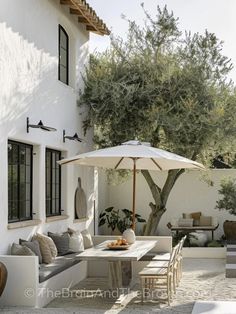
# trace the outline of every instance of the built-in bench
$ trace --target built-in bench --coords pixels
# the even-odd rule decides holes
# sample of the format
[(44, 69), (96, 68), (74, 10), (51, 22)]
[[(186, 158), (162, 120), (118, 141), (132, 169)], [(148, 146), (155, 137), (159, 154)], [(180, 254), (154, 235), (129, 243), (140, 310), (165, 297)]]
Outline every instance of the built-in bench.
[[(108, 268), (105, 262), (91, 261), (88, 262), (79, 260), (79, 255), (76, 253), (63, 256), (59, 256), (50, 264), (44, 265), (46, 264), (39, 265), (37, 256), (24, 256), (2, 255), (0, 257), (0, 261), (6, 265), (8, 272), (8, 278), (6, 287), (0, 299), (0, 306), (13, 306), (36, 307), (42, 307), (47, 304), (61, 292), (65, 289), (69, 289), (87, 277), (98, 277), (107, 276), (107, 272)], [(142, 237), (137, 237), (137, 240), (156, 240), (157, 244), (147, 256), (146, 259), (149, 260), (155, 255), (160, 252), (171, 252), (172, 246), (172, 237), (168, 236), (164, 237), (160, 236)], [(117, 236), (94, 236), (93, 238), (94, 246), (106, 240), (112, 240), (117, 239)], [(135, 262), (133, 268), (136, 274), (147, 262), (141, 261), (139, 262)]]

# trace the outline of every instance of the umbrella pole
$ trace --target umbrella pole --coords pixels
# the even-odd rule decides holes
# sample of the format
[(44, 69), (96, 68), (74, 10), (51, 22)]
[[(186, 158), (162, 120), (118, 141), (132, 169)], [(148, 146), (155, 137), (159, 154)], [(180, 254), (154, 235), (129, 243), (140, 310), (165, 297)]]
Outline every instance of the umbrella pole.
[(135, 230), (135, 218), (136, 202), (136, 158), (133, 158), (134, 165), (133, 168), (133, 196), (132, 213), (132, 229)]

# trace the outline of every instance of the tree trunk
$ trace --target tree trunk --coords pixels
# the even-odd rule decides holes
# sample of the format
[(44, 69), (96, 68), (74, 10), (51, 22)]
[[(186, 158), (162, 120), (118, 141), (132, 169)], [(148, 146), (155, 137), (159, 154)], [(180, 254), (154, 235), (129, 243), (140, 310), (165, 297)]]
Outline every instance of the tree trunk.
[(184, 169), (179, 169), (181, 170), (169, 170), (166, 181), (165, 182), (162, 188), (162, 189), (155, 183), (148, 170), (143, 170), (141, 171), (151, 191), (154, 201), (154, 203), (149, 203), (150, 209), (151, 207), (151, 212), (148, 219), (144, 233), (144, 235), (156, 235), (159, 222), (160, 222), (162, 216), (165, 212), (167, 210), (166, 208), (166, 204), (170, 193), (175, 183), (179, 177), (184, 171)]

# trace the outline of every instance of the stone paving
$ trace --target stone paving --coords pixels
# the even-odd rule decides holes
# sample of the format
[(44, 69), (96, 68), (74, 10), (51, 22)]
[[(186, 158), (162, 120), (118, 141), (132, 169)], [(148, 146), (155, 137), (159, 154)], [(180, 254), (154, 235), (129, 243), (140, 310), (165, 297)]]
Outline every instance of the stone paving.
[(225, 278), (225, 260), (219, 259), (185, 259), (183, 277), (172, 302), (169, 308), (165, 303), (161, 304), (157, 301), (148, 300), (143, 306), (140, 302), (140, 292), (138, 283), (130, 290), (121, 291), (128, 294), (120, 306), (116, 304), (117, 296), (117, 290), (112, 296), (107, 288), (107, 281), (103, 278), (88, 278), (62, 296), (53, 300), (45, 309), (19, 309), (15, 310), (11, 309), (0, 310), (1, 313), (6, 314), (18, 313), (23, 314), (35, 313), (58, 314), (63, 313), (67, 314), (78, 313), (83, 314), (94, 313), (119, 314), (117, 313), (128, 314), (132, 313), (139, 314), (149, 313), (170, 314), (191, 314), (195, 300), (236, 300), (236, 278)]

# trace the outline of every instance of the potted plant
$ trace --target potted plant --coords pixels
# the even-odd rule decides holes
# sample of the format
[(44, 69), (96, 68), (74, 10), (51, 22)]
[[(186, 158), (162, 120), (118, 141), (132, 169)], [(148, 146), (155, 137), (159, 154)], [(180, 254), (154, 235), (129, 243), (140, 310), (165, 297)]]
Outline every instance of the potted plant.
[[(116, 209), (113, 207), (109, 207), (104, 210), (104, 211), (100, 213), (99, 218), (99, 227), (102, 226), (106, 224), (109, 229), (111, 229), (111, 233), (114, 234), (121, 234), (127, 229), (131, 227), (132, 223), (132, 211), (131, 211), (127, 209)], [(137, 223), (143, 223), (147, 221), (141, 217), (141, 215), (137, 214), (136, 213), (135, 218)]]
[[(236, 179), (235, 179), (231, 177), (227, 177), (229, 178), (225, 178), (221, 181), (220, 188), (218, 192), (222, 197), (221, 199), (216, 202), (216, 208), (220, 210), (224, 210), (228, 211), (231, 215), (236, 215)], [(235, 241), (236, 239), (236, 221), (230, 221), (226, 220), (223, 225), (224, 233), (227, 241)]]

